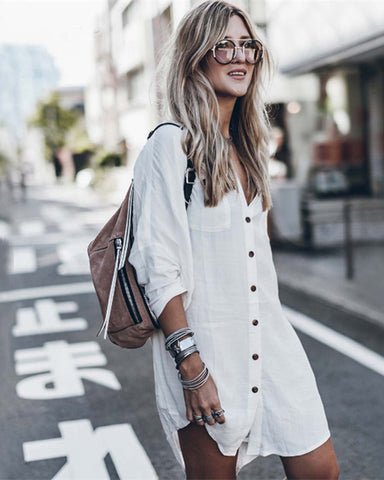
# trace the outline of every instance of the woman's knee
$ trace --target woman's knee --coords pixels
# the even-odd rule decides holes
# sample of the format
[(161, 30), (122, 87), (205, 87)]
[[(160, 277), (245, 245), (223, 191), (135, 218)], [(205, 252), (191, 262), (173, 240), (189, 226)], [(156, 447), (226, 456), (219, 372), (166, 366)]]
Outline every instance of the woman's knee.
[(338, 480), (340, 473), (336, 455), (330, 438), (323, 445), (312, 451), (302, 455), (290, 457), (280, 457), (282, 461), (288, 480), (300, 480), (305, 479), (312, 480)]

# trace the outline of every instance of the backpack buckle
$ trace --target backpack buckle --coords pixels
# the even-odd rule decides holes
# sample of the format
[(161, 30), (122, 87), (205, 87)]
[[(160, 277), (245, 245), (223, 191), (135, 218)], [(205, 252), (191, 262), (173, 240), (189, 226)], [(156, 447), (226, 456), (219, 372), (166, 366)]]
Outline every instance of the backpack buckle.
[(190, 168), (190, 167), (186, 169), (185, 178), (186, 183), (189, 184), (194, 184), (196, 180), (196, 176), (195, 179), (192, 181), (190, 181), (189, 176), (190, 172), (194, 172), (194, 168)]

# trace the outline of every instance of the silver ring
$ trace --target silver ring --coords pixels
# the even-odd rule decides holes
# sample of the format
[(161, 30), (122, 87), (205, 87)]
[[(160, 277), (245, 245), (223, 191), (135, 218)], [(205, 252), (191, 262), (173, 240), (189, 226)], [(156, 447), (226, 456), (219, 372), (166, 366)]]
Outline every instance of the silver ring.
[(221, 410), (215, 411), (213, 412), (213, 416), (216, 417), (221, 417), (222, 415), (225, 411), (224, 409), (219, 409)]
[(204, 417), (197, 415), (193, 414), (193, 417), (196, 422), (198, 422), (204, 419), (202, 418)]
[(211, 414), (207, 416), (203, 416), (204, 421), (208, 421), (206, 422), (213, 420), (213, 418), (212, 414)]

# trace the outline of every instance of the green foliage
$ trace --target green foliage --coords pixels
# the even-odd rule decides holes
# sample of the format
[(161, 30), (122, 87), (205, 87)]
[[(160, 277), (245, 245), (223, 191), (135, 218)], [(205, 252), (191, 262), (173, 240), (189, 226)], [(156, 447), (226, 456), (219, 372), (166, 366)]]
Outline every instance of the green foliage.
[(105, 168), (112, 167), (120, 167), (122, 164), (122, 155), (118, 153), (116, 153), (110, 152), (103, 155), (100, 160), (98, 166), (103, 169)]
[(60, 95), (53, 92), (47, 101), (38, 103), (34, 117), (30, 120), (29, 125), (41, 129), (44, 136), (46, 155), (49, 160), (57, 153), (57, 151), (65, 145), (67, 132), (77, 123), (78, 116), (74, 111), (62, 108), (60, 104)]
[(83, 122), (77, 122), (71, 129), (68, 133), (66, 137), (66, 145), (70, 148), (72, 152), (81, 153), (85, 151), (95, 151), (95, 146), (90, 142), (87, 131), (85, 129), (81, 124)]

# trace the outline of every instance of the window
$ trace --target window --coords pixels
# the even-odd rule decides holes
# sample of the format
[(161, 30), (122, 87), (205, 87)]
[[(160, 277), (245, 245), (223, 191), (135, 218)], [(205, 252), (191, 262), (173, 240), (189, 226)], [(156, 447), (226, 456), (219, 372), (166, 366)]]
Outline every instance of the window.
[(143, 99), (143, 93), (145, 92), (144, 83), (144, 69), (142, 66), (138, 68), (131, 71), (127, 73), (127, 98), (129, 102), (141, 102)]

